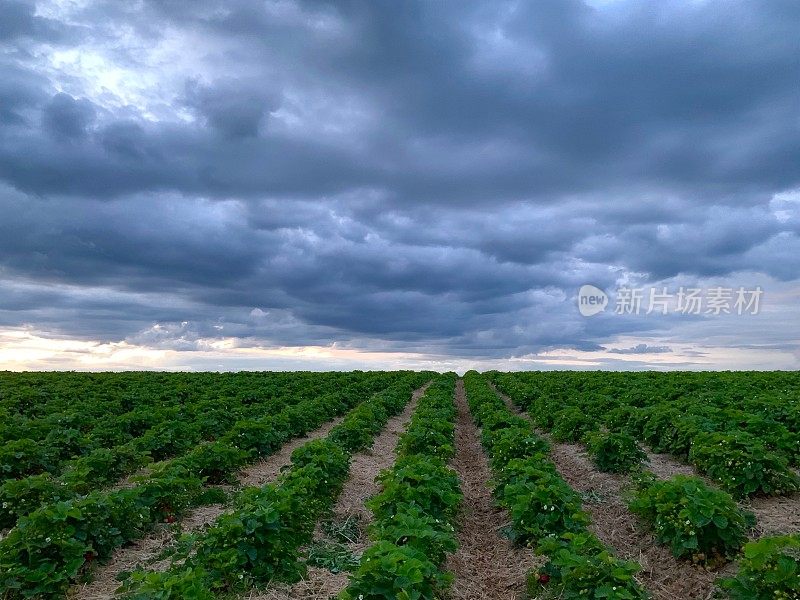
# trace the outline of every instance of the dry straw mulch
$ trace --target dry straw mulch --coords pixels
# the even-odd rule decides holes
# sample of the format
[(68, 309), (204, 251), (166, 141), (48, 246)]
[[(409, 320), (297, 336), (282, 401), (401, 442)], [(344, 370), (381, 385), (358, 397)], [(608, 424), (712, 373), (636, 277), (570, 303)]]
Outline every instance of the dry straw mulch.
[(508, 525), (508, 516), (505, 510), (498, 508), (493, 501), (489, 480), (491, 475), (487, 459), (480, 444), (479, 432), (471, 418), (464, 392), (463, 383), (460, 379), (457, 384), (456, 399), (458, 411), (456, 425), (456, 453), (452, 465), (459, 475), (464, 501), (461, 518), (458, 527), (459, 548), (448, 560), (447, 567), (456, 575), (449, 596), (451, 600), (515, 600), (524, 596), (527, 572), (541, 564), (541, 560), (529, 549), (515, 547), (502, 533), (502, 529)]

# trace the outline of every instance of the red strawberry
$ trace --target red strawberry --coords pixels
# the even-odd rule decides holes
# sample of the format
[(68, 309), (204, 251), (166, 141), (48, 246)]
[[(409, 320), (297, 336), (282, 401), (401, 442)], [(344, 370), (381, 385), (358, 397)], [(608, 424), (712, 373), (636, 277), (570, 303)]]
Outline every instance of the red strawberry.
[(93, 560), (94, 560), (95, 557), (93, 552), (89, 551), (87, 551), (84, 555), (84, 557), (85, 561), (89, 562)]
[(175, 516), (170, 514), (166, 516), (165, 521), (170, 524), (175, 523), (176, 519)]
[(539, 583), (544, 585), (548, 583), (550, 581), (550, 577), (547, 573), (543, 573), (541, 574), (540, 574), (538, 579)]

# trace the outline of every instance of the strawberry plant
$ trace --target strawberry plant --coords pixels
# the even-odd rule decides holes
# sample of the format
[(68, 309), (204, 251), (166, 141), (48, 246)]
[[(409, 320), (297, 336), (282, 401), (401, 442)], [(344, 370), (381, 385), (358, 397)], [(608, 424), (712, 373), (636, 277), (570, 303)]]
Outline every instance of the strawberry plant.
[(766, 537), (747, 543), (739, 559), (739, 570), (735, 576), (720, 580), (720, 586), (731, 600), (759, 600), (790, 599), (800, 597), (800, 533), (782, 536)]
[(216, 597), (207, 586), (208, 577), (206, 573), (200, 569), (188, 567), (177, 572), (170, 571), (164, 572), (133, 572), (125, 581), (123, 585), (118, 591), (119, 597), (128, 600), (212, 600)]
[(374, 401), (366, 400), (350, 413), (343, 422), (336, 426), (331, 432), (330, 439), (349, 451), (353, 452), (368, 447), (372, 442), (376, 433), (375, 428), (380, 427), (388, 418), (388, 413), (379, 398)]
[(735, 555), (746, 541), (746, 532), (753, 523), (752, 516), (745, 514), (726, 492), (709, 487), (700, 478), (678, 475), (669, 480), (645, 482), (629, 504), (631, 510), (653, 526), (656, 538), (669, 546), (676, 557), (687, 557), (697, 562), (720, 562)]
[(449, 523), (444, 523), (415, 505), (410, 505), (397, 512), (391, 518), (379, 519), (370, 529), (370, 534), (374, 539), (388, 541), (398, 546), (410, 546), (420, 551), (435, 564), (440, 564), (446, 559), (446, 554), (454, 552), (457, 546), (454, 527)]
[(132, 472), (148, 463), (151, 459), (146, 455), (127, 444), (112, 449), (98, 448), (66, 465), (59, 479), (62, 485), (77, 494), (86, 494), (98, 487), (112, 484), (125, 474)]
[(266, 456), (277, 450), (290, 436), (288, 418), (283, 411), (275, 415), (267, 416), (261, 419), (250, 419), (237, 421), (226, 435), (221, 439), (242, 450), (252, 452), (259, 456)]
[(637, 413), (642, 409), (624, 404), (611, 409), (605, 414), (604, 421), (606, 426), (611, 432), (630, 433), (630, 423), (635, 420)]
[(219, 441), (203, 444), (198, 446), (173, 462), (173, 467), (184, 468), (189, 472), (211, 484), (236, 483), (236, 470), (252, 458), (251, 454), (244, 450), (233, 446), (225, 441)]
[(643, 462), (647, 460), (647, 455), (638, 445), (633, 437), (624, 433), (599, 433), (587, 437), (587, 448), (596, 467), (602, 472), (621, 473), (627, 473), (641, 466)]
[(588, 515), (582, 510), (580, 496), (551, 469), (537, 467), (542, 459), (536, 457), (527, 459), (517, 459), (512, 467), (514, 478), (498, 488), (496, 492), (500, 504), (508, 509), (512, 520), (512, 538), (519, 543), (530, 545), (547, 535), (582, 531), (589, 522)]
[[(529, 591), (531, 597), (580, 599), (585, 598), (611, 598), (617, 600), (640, 600), (649, 598), (633, 577), (640, 567), (635, 563), (618, 559), (596, 538), (585, 531), (590, 517), (582, 510), (580, 497), (558, 474), (554, 465), (546, 456), (547, 446), (516, 422), (509, 422), (507, 435), (501, 435), (503, 418), (497, 418), (498, 428), (487, 436), (484, 429), (483, 443), (489, 454), (495, 484), (494, 492), (500, 504), (509, 510), (511, 518), (511, 536), (515, 541), (536, 547), (538, 553), (547, 555), (549, 559), (544, 568), (529, 575)], [(498, 407), (482, 377), (473, 371), (464, 376), (471, 411), (478, 422), (489, 406), (493, 412), (501, 411), (506, 407)], [(546, 394), (530, 392), (534, 404), (545, 402)]]
[(0, 528), (10, 528), (15, 524), (18, 518), (33, 511), (43, 504), (65, 500), (71, 498), (73, 494), (47, 473), (6, 481), (0, 488)]
[(388, 599), (407, 600), (437, 600), (451, 582), (452, 576), (441, 571), (437, 565), (422, 552), (408, 545), (399, 546), (387, 541), (379, 541), (365, 552), (358, 568), (351, 578), (347, 589), (340, 594), (340, 600), (384, 600)]
[(40, 444), (31, 439), (20, 439), (7, 442), (0, 448), (0, 481), (43, 472), (48, 468), (48, 463), (45, 450)]
[(772, 495), (782, 494), (800, 489), (800, 478), (788, 468), (788, 458), (767, 449), (763, 443), (755, 437), (745, 432), (704, 433), (696, 437), (690, 453), (690, 459), (696, 466), (738, 498), (757, 493)]
[(395, 468), (385, 472), (379, 478), (382, 491), (368, 502), (368, 507), (374, 511), (377, 520), (389, 519), (408, 506), (415, 506), (437, 519), (448, 520), (454, 517), (459, 503), (458, 482), (457, 476), (441, 462), (420, 456), (404, 458), (396, 464)]
[(514, 459), (521, 459), (533, 456), (549, 454), (550, 446), (544, 439), (536, 435), (531, 431), (530, 426), (523, 422), (511, 427), (502, 428), (494, 432), (485, 429), (482, 440), (486, 447), (491, 448), (491, 466), (494, 471), (499, 471), (503, 469)]
[(109, 557), (113, 549), (130, 539), (134, 539), (149, 521), (149, 513), (146, 507), (138, 506), (134, 491), (126, 490), (109, 497), (95, 493), (81, 499), (56, 503), (22, 518), (0, 545), (0, 589), (17, 590), (26, 596), (53, 596), (63, 592), (80, 571), (89, 556), (104, 559)]
[(453, 420), (455, 416), (455, 408), (452, 401), (452, 382), (449, 378), (432, 384), (425, 396), (412, 416), (411, 422), (398, 443), (398, 457), (415, 456), (427, 456), (443, 460), (449, 460), (454, 454), (453, 436), (454, 432)]
[[(214, 588), (240, 589), (251, 582), (267, 582), (277, 575), (289, 580), (297, 580), (303, 573), (303, 563), (299, 562), (301, 546), (311, 541), (314, 520), (318, 506), (307, 495), (295, 493), (296, 487), (291, 489), (279, 485), (259, 488), (247, 492), (240, 497), (233, 512), (222, 515), (206, 533), (196, 548), (196, 553), (187, 560), (187, 564), (206, 573), (209, 582)], [(322, 471), (313, 470), (308, 473), (309, 477), (325, 476)]]
[(532, 572), (529, 576), (528, 590), (531, 597), (559, 598), (565, 600), (601, 599), (606, 600), (646, 600), (650, 597), (635, 579), (635, 575), (641, 568), (637, 563), (616, 558), (596, 537), (589, 533), (568, 534), (558, 537), (553, 535), (543, 539), (537, 548), (537, 552), (548, 557), (546, 564), (538, 571)]
[(554, 423), (551, 431), (553, 438), (559, 441), (579, 441), (589, 432), (595, 431), (600, 428), (597, 420), (585, 412), (575, 407), (570, 407), (557, 412), (554, 417)]

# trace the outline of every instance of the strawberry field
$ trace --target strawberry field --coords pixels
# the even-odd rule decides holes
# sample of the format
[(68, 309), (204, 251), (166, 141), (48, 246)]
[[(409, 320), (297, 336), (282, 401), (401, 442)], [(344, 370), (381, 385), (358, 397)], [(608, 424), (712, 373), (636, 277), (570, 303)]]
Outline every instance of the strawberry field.
[(800, 378), (792, 373), (468, 373), (464, 375), (402, 371), (335, 373), (240, 373), (0, 374), (0, 592), (3, 598), (257, 599), (336, 598), (340, 600), (431, 599), (607, 598), (612, 599), (727, 598), (735, 600), (800, 599)]

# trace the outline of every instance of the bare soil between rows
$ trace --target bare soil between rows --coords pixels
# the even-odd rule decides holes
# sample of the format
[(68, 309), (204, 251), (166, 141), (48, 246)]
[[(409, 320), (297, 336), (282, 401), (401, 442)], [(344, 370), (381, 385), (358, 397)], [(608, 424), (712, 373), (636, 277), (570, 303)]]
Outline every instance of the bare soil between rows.
[(459, 549), (448, 558), (447, 567), (456, 576), (449, 592), (449, 600), (515, 600), (524, 597), (527, 573), (543, 563), (530, 549), (515, 547), (501, 532), (510, 523), (506, 511), (496, 506), (490, 488), (491, 474), (487, 458), (481, 446), (479, 431), (473, 421), (467, 404), (462, 380), (458, 380), (456, 392), (457, 417), (455, 431), (456, 453), (451, 465), (458, 473), (464, 498), (461, 517), (458, 526)]

